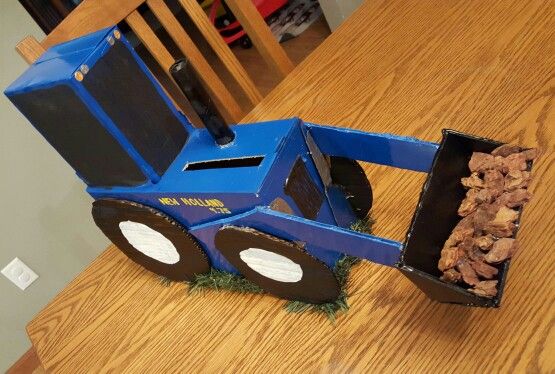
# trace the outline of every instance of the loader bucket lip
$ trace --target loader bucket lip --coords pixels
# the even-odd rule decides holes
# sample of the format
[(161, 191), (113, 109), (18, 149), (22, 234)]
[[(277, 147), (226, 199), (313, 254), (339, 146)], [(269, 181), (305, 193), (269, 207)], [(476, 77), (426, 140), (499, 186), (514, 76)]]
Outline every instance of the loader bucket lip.
[[(437, 269), (440, 252), (446, 239), (460, 218), (456, 211), (466, 191), (460, 183), (460, 177), (469, 175), (467, 164), (473, 151), (490, 152), (498, 146), (504, 143), (486, 138), (471, 135), (449, 129), (442, 129), (443, 139), (434, 158), (431, 169), (421, 191), (418, 204), (405, 240), (399, 261), (396, 265), (403, 274), (432, 299), (440, 302), (485, 307), (499, 307), (502, 297), (510, 263), (510, 259), (497, 266), (499, 270), (498, 281), (498, 294), (492, 298), (488, 298), (476, 295), (468, 291), (465, 287), (441, 281), (438, 276), (442, 273)], [(518, 217), (515, 222), (516, 228), (512, 238), (516, 238), (520, 225), (520, 220), (523, 208), (521, 206), (518, 210)], [(456, 176), (456, 184), (452, 179), (450, 184), (445, 182), (448, 173)], [(431, 215), (432, 208), (438, 208), (437, 214)], [(426, 229), (429, 224), (434, 225), (434, 230)], [(528, 163), (528, 170), (532, 169), (532, 162)], [(451, 168), (445, 168), (448, 164)]]

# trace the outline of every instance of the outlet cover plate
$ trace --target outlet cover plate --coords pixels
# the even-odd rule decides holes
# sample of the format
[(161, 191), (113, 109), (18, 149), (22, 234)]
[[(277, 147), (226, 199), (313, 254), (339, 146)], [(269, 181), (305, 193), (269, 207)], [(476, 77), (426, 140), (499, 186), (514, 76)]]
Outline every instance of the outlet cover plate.
[(24, 290), (38, 278), (38, 275), (25, 264), (18, 258), (16, 257), (7, 265), (0, 272), (5, 276), (22, 290)]

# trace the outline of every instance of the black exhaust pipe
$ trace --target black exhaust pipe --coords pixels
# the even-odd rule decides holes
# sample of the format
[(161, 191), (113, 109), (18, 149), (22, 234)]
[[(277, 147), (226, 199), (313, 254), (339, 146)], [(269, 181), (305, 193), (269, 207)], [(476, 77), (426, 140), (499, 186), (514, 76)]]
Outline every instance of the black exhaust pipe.
[(170, 68), (170, 73), (181, 90), (187, 98), (207, 129), (218, 145), (224, 145), (233, 141), (235, 137), (234, 133), (227, 125), (219, 114), (212, 101), (197, 77), (196, 73), (189, 64), (187, 59), (180, 59), (173, 64)]

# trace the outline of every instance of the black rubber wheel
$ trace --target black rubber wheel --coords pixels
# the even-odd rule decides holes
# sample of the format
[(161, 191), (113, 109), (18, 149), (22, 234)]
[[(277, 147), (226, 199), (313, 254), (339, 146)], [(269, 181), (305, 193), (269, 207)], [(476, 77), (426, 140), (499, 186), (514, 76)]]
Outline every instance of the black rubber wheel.
[(372, 206), (373, 198), (371, 185), (367, 178), (363, 169), (356, 160), (340, 157), (330, 156), (330, 171), (332, 183), (341, 187), (356, 216), (360, 219), (366, 218)]
[(239, 39), (240, 45), (243, 49), (249, 49), (253, 47), (252, 41), (248, 36), (244, 36)]
[(216, 235), (215, 242), (216, 246), (226, 259), (241, 272), (244, 277), (255, 283), (269, 293), (284, 299), (295, 300), (318, 304), (335, 301), (340, 294), (340, 287), (334, 274), (324, 263), (310, 255), (299, 245), (250, 228), (226, 226), (220, 229)]
[(96, 224), (111, 241), (132, 260), (152, 272), (176, 281), (192, 280), (195, 274), (207, 273), (210, 269), (210, 265), (207, 257), (195, 238), (188, 234), (186, 230), (177, 222), (168, 216), (157, 210), (141, 204), (129, 201), (113, 199), (100, 199), (93, 203), (92, 212), (93, 218)]

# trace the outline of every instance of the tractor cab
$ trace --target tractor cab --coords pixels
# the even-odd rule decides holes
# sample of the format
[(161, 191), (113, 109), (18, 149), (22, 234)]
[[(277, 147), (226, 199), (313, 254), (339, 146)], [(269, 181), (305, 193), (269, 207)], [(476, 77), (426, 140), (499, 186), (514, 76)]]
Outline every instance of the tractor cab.
[[(12, 102), (75, 170), (79, 176), (88, 186), (111, 188), (121, 186), (136, 186), (158, 182), (185, 144), (193, 128), (184, 116), (179, 113), (119, 31), (111, 28), (99, 31), (86, 36), (51, 48), (6, 89), (5, 93)], [(132, 94), (139, 91), (140, 95)]]

